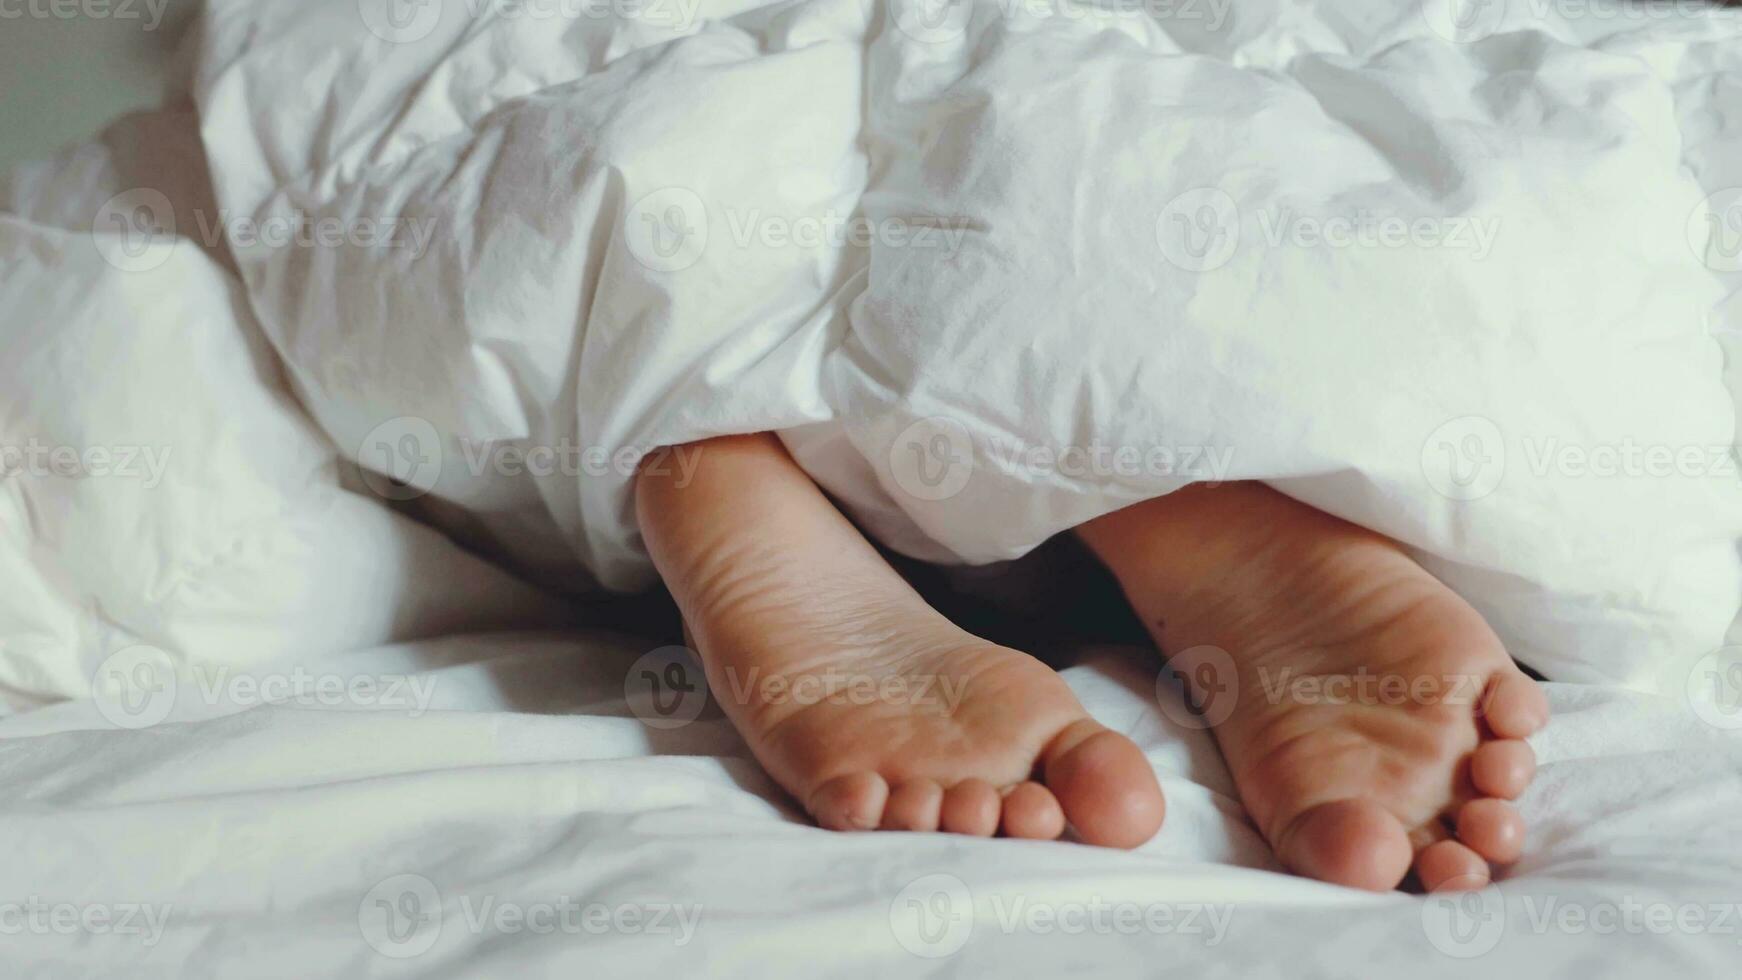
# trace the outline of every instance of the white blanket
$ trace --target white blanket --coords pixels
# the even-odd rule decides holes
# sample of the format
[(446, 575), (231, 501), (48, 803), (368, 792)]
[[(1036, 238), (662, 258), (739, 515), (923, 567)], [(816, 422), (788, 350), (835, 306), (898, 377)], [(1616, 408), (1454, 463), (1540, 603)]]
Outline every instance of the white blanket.
[[(839, 835), (809, 827), (759, 770), (713, 705), (687, 725), (658, 714), (636, 664), (651, 642), (601, 635), (484, 635), (186, 678), (145, 699), (70, 703), (0, 722), (0, 828), (9, 843), (9, 892), (0, 903), (0, 954), (14, 977), (393, 977), (1066, 975), (1257, 977), (1426, 976), (1730, 976), (1742, 958), (1742, 864), (1732, 839), (1742, 804), (1742, 746), (1672, 702), (1631, 692), (1551, 684), (1554, 724), (1534, 741), (1542, 769), (1520, 806), (1531, 827), (1526, 856), (1499, 886), (1460, 901), (1367, 895), (1280, 874), (1243, 817), (1207, 733), (1174, 727), (1154, 694), (1152, 653), (1096, 650), (1065, 675), (1096, 716), (1134, 737), (1153, 759), (1171, 807), (1162, 834), (1135, 854), (1049, 843), (890, 834)], [(56, 929), (53, 915), (111, 915), (110, 926)]]
[(646, 449), (728, 432), (782, 429), (802, 464), (884, 542), (925, 559), (978, 562), (1014, 557), (1081, 521), (1196, 480), (1255, 479), (1401, 540), (1488, 616), (1515, 655), (1553, 677), (1679, 691), (1742, 607), (1742, 487), (1733, 450), (1736, 406), (1723, 384), (1726, 276), (1742, 270), (1742, 129), (1736, 109), (1742, 12), (1691, 2), (1550, 4), (1388, 0), (1124, 3), (891, 0), (703, 0), (690, 4), (214, 2), (195, 90), (220, 213), (192, 220), (227, 233), (253, 306), (311, 413), (345, 453), (461, 511), (483, 545), (547, 582), (640, 585), (650, 578), (625, 491)]

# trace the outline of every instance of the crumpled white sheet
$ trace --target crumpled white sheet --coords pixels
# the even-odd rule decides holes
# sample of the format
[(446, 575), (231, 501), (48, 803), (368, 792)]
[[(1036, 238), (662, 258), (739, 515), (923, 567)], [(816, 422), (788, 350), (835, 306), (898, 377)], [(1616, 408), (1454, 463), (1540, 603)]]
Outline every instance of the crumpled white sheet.
[[(1204, 479), (1255, 479), (1401, 540), (1488, 616), (1515, 655), (1554, 677), (1680, 692), (1742, 605), (1742, 491), (1733, 456), (1736, 413), (1720, 348), (1737, 330), (1731, 247), (1742, 233), (1742, 112), (1742, 12), (1692, 4), (1458, 4), (1450, 0), (1107, 5), (966, 0), (938, 11), (906, 0), (666, 4), (552, 13), (552, 5), (214, 2), (193, 88), (222, 217), (248, 296), (311, 414), (344, 452), (461, 511), (484, 545), (546, 582), (636, 586), (649, 577), (625, 494), (636, 457), (649, 447), (735, 431), (781, 429), (802, 465), (888, 545), (933, 560), (983, 562), (1012, 557), (1094, 515)], [(309, 247), (256, 232), (326, 226), (327, 242)]]
[[(142, 698), (70, 702), (0, 721), (0, 831), (9, 843), (8, 903), (105, 909), (114, 925), (91, 933), (0, 928), (0, 955), (14, 976), (234, 977), (777, 976), (1091, 975), (1244, 977), (1465, 976), (1729, 976), (1742, 958), (1742, 862), (1732, 840), (1742, 802), (1742, 742), (1720, 729), (1742, 715), (1699, 717), (1685, 703), (1624, 690), (1549, 684), (1554, 720), (1533, 742), (1542, 768), (1520, 805), (1530, 827), (1526, 856), (1495, 888), (1455, 902), (1353, 892), (1278, 873), (1238, 805), (1207, 733), (1173, 726), (1182, 705), (1156, 699), (1152, 653), (1100, 648), (1064, 675), (1097, 718), (1130, 734), (1152, 758), (1170, 802), (1159, 837), (1132, 854), (1077, 845), (900, 834), (836, 834), (809, 827), (759, 770), (711, 703), (685, 725), (655, 712), (638, 668), (652, 641), (596, 633), (472, 636), (201, 673)], [(0, 901), (0, 926), (21, 919)]]

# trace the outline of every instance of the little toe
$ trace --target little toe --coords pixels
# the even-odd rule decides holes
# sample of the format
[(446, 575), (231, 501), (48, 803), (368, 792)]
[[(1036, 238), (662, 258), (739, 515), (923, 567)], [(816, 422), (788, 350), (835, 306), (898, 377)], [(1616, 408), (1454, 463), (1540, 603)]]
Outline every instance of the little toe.
[(879, 826), (889, 791), (888, 783), (876, 772), (856, 772), (834, 778), (822, 784), (810, 797), (808, 808), (820, 826), (826, 829), (845, 831), (870, 830)]
[(1486, 796), (1504, 799), (1516, 799), (1525, 791), (1535, 774), (1536, 764), (1534, 752), (1528, 743), (1517, 739), (1497, 739), (1483, 742), (1472, 754), (1470, 765), (1470, 778), (1475, 789)]
[(1058, 800), (1044, 785), (1030, 781), (1016, 785), (1003, 797), (1001, 829), (1005, 836), (1019, 838), (1047, 840), (1057, 839), (1063, 832), (1066, 825), (1065, 815)]
[(1549, 705), (1541, 686), (1521, 672), (1510, 669), (1492, 680), (1485, 699), (1485, 715), (1489, 727), (1495, 735), (1502, 739), (1521, 739), (1533, 734), (1545, 725), (1549, 716)]
[(978, 779), (969, 779), (950, 787), (944, 794), (940, 814), (940, 828), (947, 832), (977, 836), (991, 836), (998, 827), (1002, 802), (996, 789), (988, 782)]
[(1083, 842), (1103, 846), (1133, 849), (1151, 839), (1161, 827), (1165, 814), (1165, 801), (1153, 769), (1137, 745), (1128, 738), (1086, 718), (1066, 727), (1042, 753), (1043, 780), (1062, 808), (1063, 814)]
[(912, 779), (898, 784), (891, 790), (883, 811), (881, 829), (898, 831), (933, 832), (938, 829), (944, 794), (942, 786), (932, 779)]
[(1482, 798), (1468, 801), (1459, 809), (1456, 822), (1458, 839), (1476, 853), (1491, 862), (1503, 864), (1515, 861), (1522, 853), (1525, 835), (1525, 825), (1523, 819), (1511, 805), (1501, 799)]
[(1485, 887), (1490, 881), (1489, 866), (1480, 855), (1458, 841), (1446, 839), (1432, 844), (1420, 851), (1415, 860), (1416, 875), (1427, 892), (1476, 890)]
[(1389, 891), (1400, 883), (1410, 868), (1412, 850), (1406, 831), (1394, 816), (1372, 801), (1351, 799), (1318, 804), (1297, 815), (1277, 838), (1277, 854), (1283, 862), (1299, 874), (1336, 884), (1375, 891)]

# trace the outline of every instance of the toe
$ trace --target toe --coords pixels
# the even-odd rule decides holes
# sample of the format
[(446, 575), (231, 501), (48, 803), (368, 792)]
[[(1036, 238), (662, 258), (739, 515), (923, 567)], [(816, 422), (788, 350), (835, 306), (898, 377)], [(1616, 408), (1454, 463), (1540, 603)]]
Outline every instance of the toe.
[(1415, 871), (1423, 887), (1427, 892), (1473, 890), (1485, 887), (1491, 881), (1487, 862), (1470, 848), (1457, 841), (1447, 839), (1439, 841), (1424, 848), (1415, 858)]
[(1394, 816), (1370, 800), (1342, 800), (1313, 806), (1293, 819), (1278, 837), (1277, 852), (1283, 862), (1298, 873), (1327, 882), (1374, 891), (1386, 891), (1396, 888), (1410, 868), (1412, 850), (1406, 831)]
[(1495, 678), (1486, 693), (1485, 712), (1488, 725), (1495, 735), (1503, 739), (1518, 739), (1527, 737), (1546, 725), (1549, 715), (1548, 701), (1540, 686), (1521, 672), (1510, 670)]
[(1534, 776), (1536, 767), (1535, 754), (1527, 742), (1515, 739), (1498, 739), (1485, 742), (1478, 746), (1472, 755), (1470, 766), (1470, 777), (1475, 790), (1487, 796), (1505, 799), (1515, 799), (1523, 793)]
[(889, 793), (888, 783), (875, 772), (856, 772), (834, 778), (822, 784), (809, 798), (808, 809), (821, 827), (832, 830), (869, 830), (878, 827)]
[(938, 829), (944, 794), (942, 786), (931, 779), (913, 779), (898, 784), (891, 790), (883, 812), (880, 829), (902, 831), (933, 832)]
[(1042, 755), (1042, 772), (1046, 785), (1061, 806), (1065, 817), (1084, 843), (1132, 849), (1150, 840), (1160, 828), (1165, 814), (1165, 802), (1154, 771), (1140, 749), (1128, 738), (1087, 719), (1072, 724), (1057, 736)]
[(985, 780), (969, 779), (950, 787), (944, 794), (940, 815), (940, 828), (947, 832), (977, 836), (991, 836), (998, 827), (1002, 802), (996, 789)]
[(1066, 823), (1063, 811), (1056, 797), (1045, 787), (1038, 783), (1030, 781), (1019, 784), (1003, 796), (1001, 828), (1005, 836), (1020, 838), (1049, 840), (1058, 838), (1064, 831)]
[(1522, 852), (1525, 834), (1525, 825), (1522, 818), (1511, 805), (1502, 800), (1490, 798), (1482, 798), (1467, 802), (1459, 810), (1456, 823), (1458, 839), (1477, 854), (1491, 862), (1505, 864), (1516, 860)]

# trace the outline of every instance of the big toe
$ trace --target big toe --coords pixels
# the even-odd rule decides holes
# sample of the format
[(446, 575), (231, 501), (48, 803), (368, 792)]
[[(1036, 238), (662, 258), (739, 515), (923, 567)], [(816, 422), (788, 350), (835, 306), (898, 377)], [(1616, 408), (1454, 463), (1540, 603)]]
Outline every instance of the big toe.
[(1149, 841), (1161, 827), (1166, 805), (1154, 771), (1140, 749), (1130, 739), (1087, 719), (1072, 724), (1056, 737), (1043, 755), (1043, 779), (1082, 841), (1101, 846), (1133, 848)]
[(1397, 819), (1376, 803), (1368, 800), (1340, 800), (1311, 807), (1294, 818), (1280, 836), (1277, 852), (1283, 862), (1298, 873), (1331, 883), (1374, 891), (1386, 891), (1396, 888), (1410, 868), (1413, 855), (1407, 833)]

